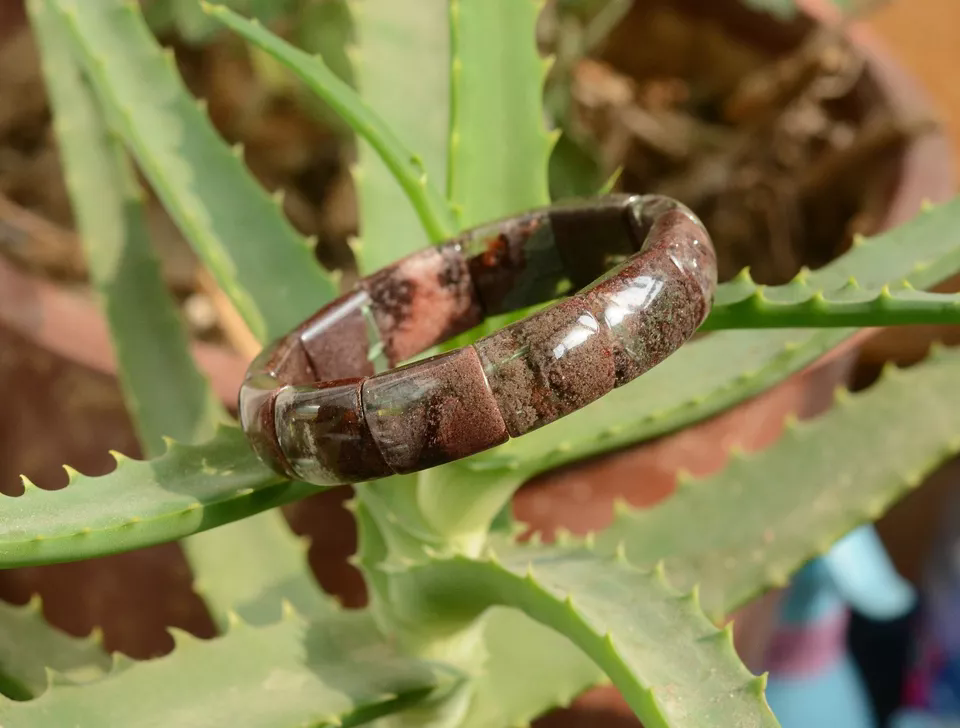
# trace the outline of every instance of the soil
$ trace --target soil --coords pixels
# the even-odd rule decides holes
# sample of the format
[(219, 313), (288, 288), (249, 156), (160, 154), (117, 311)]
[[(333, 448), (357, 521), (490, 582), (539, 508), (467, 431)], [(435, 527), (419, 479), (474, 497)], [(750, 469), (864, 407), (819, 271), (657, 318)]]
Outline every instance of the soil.
[[(864, 68), (863, 60), (843, 39), (841, 25), (810, 34), (806, 42), (778, 59), (749, 57), (748, 51), (709, 25), (686, 22), (672, 6), (650, 9), (643, 24), (633, 23), (628, 47), (608, 54), (615, 62), (631, 52), (629, 74), (602, 60), (587, 60), (571, 70), (571, 103), (565, 126), (568, 134), (600, 161), (603, 178), (623, 168), (618, 186), (629, 191), (662, 193), (678, 198), (697, 212), (713, 235), (720, 261), (720, 279), (726, 281), (748, 265), (755, 279), (770, 284), (787, 282), (803, 267), (819, 268), (847, 248), (854, 235), (875, 233), (888, 194), (882, 184), (865, 184), (888, 176), (906, 140), (936, 128), (932, 118), (900, 119), (881, 113), (861, 119), (852, 111), (853, 97)], [(721, 69), (692, 75), (688, 61), (670, 58), (694, 51)]]

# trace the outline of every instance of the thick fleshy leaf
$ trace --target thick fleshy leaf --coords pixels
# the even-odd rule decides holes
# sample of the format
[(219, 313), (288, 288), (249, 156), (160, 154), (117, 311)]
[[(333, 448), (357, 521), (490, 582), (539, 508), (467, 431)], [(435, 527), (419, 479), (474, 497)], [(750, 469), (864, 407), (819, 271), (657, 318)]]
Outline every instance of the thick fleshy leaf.
[(70, 27), (73, 43), (112, 122), (171, 216), (259, 340), (264, 341), (279, 336), (332, 297), (337, 289), (332, 280), (317, 264), (308, 245), (282, 214), (279, 198), (271, 199), (247, 171), (239, 155), (224, 143), (178, 76), (171, 55), (163, 52), (145, 24), (137, 4), (119, 0), (55, 0)]
[(587, 654), (613, 681), (645, 726), (652, 728), (681, 728), (685, 726), (778, 726), (763, 697), (764, 679), (751, 675), (735, 655), (730, 629), (718, 631), (702, 613), (695, 594), (682, 596), (670, 588), (660, 571), (642, 572), (620, 558), (607, 557), (581, 547), (529, 547), (504, 544), (492, 548), (484, 558), (449, 557), (391, 572), (391, 604), (397, 616), (417, 625), (429, 618), (432, 629), (451, 628), (468, 623), (489, 606), (511, 606), (562, 634)]
[(255, 625), (270, 624), (280, 617), (282, 601), (290, 602), (299, 613), (311, 618), (326, 614), (337, 606), (337, 602), (321, 590), (310, 569), (307, 557), (307, 544), (292, 533), (280, 510), (275, 509), (191, 536), (182, 543), (194, 574), (193, 588), (203, 599), (221, 627), (226, 625), (228, 612), (233, 611), (246, 621)]
[[(218, 422), (228, 419), (207, 381), (200, 374), (189, 352), (186, 332), (149, 244), (139, 188), (135, 184), (123, 147), (107, 128), (95, 98), (70, 51), (69, 34), (49, 0), (38, 0), (31, 4), (31, 18), (41, 46), (46, 82), (54, 109), (64, 165), (93, 283), (99, 293), (110, 329), (127, 406), (138, 429), (143, 451), (154, 456), (165, 452), (164, 436), (192, 443), (212, 438)], [(266, 513), (185, 541), (184, 548), (208, 604), (222, 624), (228, 609), (236, 609), (253, 620), (279, 617), (281, 598), (288, 598), (307, 614), (328, 601), (316, 585), (303, 554), (280, 513)], [(242, 562), (242, 572), (234, 565)]]
[(207, 440), (226, 417), (213, 391), (192, 360), (176, 305), (162, 278), (158, 262), (150, 246), (141, 192), (122, 146), (110, 132), (79, 65), (70, 52), (70, 38), (62, 19), (48, 0), (34, 0), (29, 3), (31, 21), (40, 46), (46, 85), (54, 113), (59, 149), (91, 279), (107, 319), (125, 395), (145, 453), (163, 452), (163, 436), (187, 440)]
[(553, 142), (545, 127), (541, 99), (545, 74), (549, 64), (538, 56), (536, 41), (536, 25), (542, 3), (537, 0), (450, 0), (451, 50), (451, 118), (448, 187), (450, 200), (458, 210), (462, 227), (468, 227), (549, 203), (548, 164)]
[(602, 682), (605, 678), (597, 666), (565, 637), (535, 621), (520, 611), (512, 609), (493, 608), (486, 617), (484, 644), (487, 654), (482, 673), (476, 680), (467, 715), (458, 728), (487, 728), (491, 726), (513, 726), (526, 725), (552, 708), (565, 707), (586, 688)]
[(174, 540), (244, 518), (317, 492), (317, 487), (283, 479), (260, 462), (239, 429), (222, 426), (211, 440), (196, 446), (171, 442), (165, 455), (146, 461), (133, 460), (117, 453), (118, 467), (106, 476), (90, 477), (71, 470), (68, 487), (54, 491), (41, 490), (26, 480), (27, 492), (17, 497), (0, 496), (0, 568), (80, 560)]
[[(203, 11), (201, 0), (164, 0), (170, 4), (174, 22), (181, 36), (188, 41), (199, 44), (210, 40), (211, 36), (221, 29), (220, 25)], [(222, 0), (224, 4), (241, 13), (255, 18), (259, 21), (267, 23), (296, 9), (297, 0)]]
[(671, 498), (649, 510), (623, 510), (610, 528), (598, 535), (597, 546), (609, 552), (624, 546), (631, 561), (648, 565), (664, 559), (672, 581), (683, 589), (699, 583), (704, 604), (715, 617), (731, 611), (767, 587), (784, 585), (791, 574), (809, 558), (826, 552), (834, 541), (864, 521), (875, 519), (907, 489), (920, 484), (926, 474), (960, 451), (960, 409), (956, 395), (960, 372), (960, 350), (933, 354), (928, 361), (906, 371), (888, 369), (880, 382), (865, 392), (853, 396), (842, 391), (833, 409), (816, 420), (790, 424), (779, 442), (758, 454), (736, 454), (724, 471), (701, 480), (685, 479)]
[(52, 669), (78, 683), (98, 679), (110, 669), (110, 657), (102, 650), (97, 633), (82, 639), (70, 636), (50, 626), (43, 618), (39, 597), (24, 606), (13, 606), (0, 601), (0, 693), (16, 700), (26, 700), (42, 694), (48, 687), (48, 669)]
[(62, 678), (37, 700), (20, 703), (0, 700), (0, 723), (6, 728), (102, 728), (107, 725), (128, 728), (195, 727), (219, 725), (252, 728), (289, 728), (293, 726), (357, 725), (402, 709), (455, 680), (456, 675), (444, 667), (401, 657), (386, 645), (367, 614), (346, 612), (332, 615), (322, 621), (307, 621), (290, 610), (282, 621), (266, 627), (252, 627), (236, 619), (224, 636), (204, 641), (182, 632), (174, 631), (175, 651), (163, 657), (143, 662), (118, 661), (110, 675), (94, 683), (77, 685)]
[(908, 284), (865, 289), (852, 277), (842, 288), (825, 290), (811, 286), (807, 281), (810, 274), (804, 272), (788, 284), (770, 287), (756, 284), (745, 269), (737, 278), (721, 288), (710, 314), (700, 330), (705, 331), (721, 329), (863, 327), (914, 324), (941, 324), (960, 323), (960, 294), (936, 293), (915, 290)]
[[(397, 2), (393, 0), (349, 0), (356, 36), (356, 46), (351, 54), (357, 88), (372, 109), (416, 157), (427, 179), (442, 190), (446, 184), (450, 103), (450, 58), (448, 0), (418, 0), (414, 2)], [(361, 140), (354, 174), (360, 214), (360, 238), (354, 247), (360, 271), (368, 274), (440, 238), (426, 235), (406, 196), (374, 148)], [(451, 219), (451, 233), (456, 226)]]
[(427, 177), (422, 163), (412, 152), (407, 150), (391, 128), (364, 103), (350, 86), (339, 78), (318, 56), (311, 56), (286, 42), (257, 24), (245, 19), (221, 6), (206, 5), (207, 12), (279, 61), (336, 111), (366, 143), (372, 147), (403, 190), (409, 203), (418, 214), (421, 224), (431, 239), (441, 239), (453, 233), (453, 223), (449, 208), (445, 200)]

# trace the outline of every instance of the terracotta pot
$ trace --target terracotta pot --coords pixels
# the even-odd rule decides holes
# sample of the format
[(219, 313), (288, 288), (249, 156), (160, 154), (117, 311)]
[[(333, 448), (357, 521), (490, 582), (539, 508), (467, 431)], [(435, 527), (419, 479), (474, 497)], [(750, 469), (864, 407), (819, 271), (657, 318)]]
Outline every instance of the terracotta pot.
[[(0, 430), (0, 490), (17, 491), (17, 475), (22, 471), (44, 486), (64, 484), (59, 464), (64, 461), (91, 475), (112, 469), (107, 447), (137, 454), (134, 437), (117, 388), (106, 327), (91, 300), (15, 270), (0, 257), (0, 388), (7, 413)], [(701, 474), (720, 467), (731, 444), (758, 449), (776, 438), (785, 413), (815, 414), (826, 406), (834, 386), (846, 379), (863, 334), (770, 391), (712, 419), (668, 437), (539, 477), (516, 496), (518, 516), (546, 532), (560, 526), (581, 532), (603, 526), (610, 518), (612, 501), (618, 496), (644, 506), (668, 494), (678, 465)], [(141, 658), (170, 649), (165, 626), (176, 625), (207, 635), (213, 629), (190, 585), (190, 577), (177, 545), (168, 545), (86, 562), (0, 572), (0, 596), (20, 602), (36, 591), (44, 595), (47, 615), (56, 624), (79, 635), (100, 624), (104, 629), (107, 646)], [(295, 504), (286, 511), (295, 529), (314, 536), (311, 562), (323, 585), (352, 606), (363, 602), (363, 582), (345, 559), (354, 549), (355, 532), (352, 517), (340, 506), (351, 490), (344, 488)], [(885, 226), (895, 225), (914, 215), (923, 198), (942, 199), (952, 190), (944, 139), (934, 135), (919, 140), (905, 151), (891, 184)], [(675, 3), (700, 17), (715, 17), (729, 33), (774, 52), (797, 42), (809, 27), (809, 21), (782, 28), (741, 9), (736, 0)], [(865, 101), (908, 109), (927, 108), (922, 96), (867, 34), (857, 27), (851, 33), (870, 61), (870, 72), (862, 84)], [(228, 351), (197, 344), (196, 356), (224, 401), (232, 405), (246, 363)], [(617, 715), (628, 724), (615, 695), (601, 691), (584, 696), (562, 725), (576, 725), (577, 713), (587, 726)], [(754, 616), (742, 621), (755, 628), (739, 634), (740, 650), (753, 663), (764, 647), (770, 598), (749, 608)], [(561, 725), (551, 716), (543, 725)]]

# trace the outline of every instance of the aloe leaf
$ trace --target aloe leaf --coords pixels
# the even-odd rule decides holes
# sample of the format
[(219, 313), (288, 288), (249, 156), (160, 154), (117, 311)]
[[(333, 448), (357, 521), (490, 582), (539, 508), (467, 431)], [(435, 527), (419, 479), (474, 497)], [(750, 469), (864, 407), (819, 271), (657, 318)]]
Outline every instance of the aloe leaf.
[(142, 8), (145, 20), (154, 34), (158, 35), (168, 33), (175, 26), (176, 18), (174, 7), (176, 0), (150, 0), (142, 4)]
[(865, 289), (852, 277), (842, 289), (825, 291), (811, 286), (806, 282), (807, 274), (802, 274), (788, 284), (769, 287), (753, 283), (746, 268), (737, 279), (721, 289), (710, 315), (701, 327), (702, 331), (732, 328), (841, 327), (860, 327), (917, 324), (939, 324), (960, 323), (960, 295), (916, 291), (908, 283), (896, 289), (886, 285), (879, 289)]
[[(400, 3), (395, 0), (349, 0), (357, 43), (351, 54), (357, 88), (376, 114), (417, 157), (427, 178), (444, 191), (446, 184), (449, 121), (450, 62), (448, 0), (422, 0)], [(354, 248), (361, 273), (368, 274), (424, 246), (428, 241), (403, 191), (374, 148), (361, 139), (354, 174), (358, 196), (361, 240), (355, 242)], [(449, 228), (456, 232), (456, 224), (451, 212)], [(434, 242), (441, 238), (431, 235)]]
[(602, 672), (565, 637), (535, 621), (517, 609), (493, 608), (487, 616), (484, 631), (484, 647), (488, 655), (481, 675), (476, 679), (468, 712), (459, 728), (487, 728), (491, 726), (513, 726), (526, 725), (552, 708), (565, 707), (585, 689), (604, 680)]
[(705, 606), (715, 615), (728, 613), (767, 587), (785, 584), (792, 572), (813, 556), (825, 553), (834, 541), (861, 523), (879, 517), (889, 505), (943, 461), (960, 451), (960, 409), (952, 395), (960, 378), (960, 351), (934, 353), (926, 362), (906, 371), (888, 368), (880, 382), (862, 394), (851, 395), (841, 390), (833, 410), (813, 421), (790, 424), (781, 439), (766, 450), (752, 455), (735, 454), (724, 471), (698, 481), (686, 478), (670, 499), (648, 511), (623, 511), (609, 529), (598, 535), (598, 547), (608, 551), (623, 545), (632, 561), (649, 564), (664, 558), (672, 579), (680, 588), (699, 583)]
[(451, 36), (451, 119), (447, 182), (448, 196), (457, 209), (462, 227), (468, 227), (549, 203), (548, 165), (554, 140), (545, 127), (541, 100), (545, 74), (550, 64), (539, 57), (536, 42), (536, 25), (542, 3), (534, 0), (451, 0), (449, 4)]
[(253, 332), (262, 341), (281, 335), (335, 294), (336, 288), (329, 276), (318, 266), (306, 242), (283, 216), (278, 199), (271, 199), (248, 172), (237, 155), (221, 140), (195, 100), (190, 97), (176, 73), (172, 55), (163, 53), (144, 22), (137, 5), (123, 0), (94, 0), (80, 4), (75, 0), (56, 0), (56, 5), (62, 12), (97, 94), (123, 139), (170, 214)]
[(39, 596), (25, 606), (13, 606), (0, 601), (0, 693), (15, 700), (27, 700), (42, 694), (48, 687), (48, 667), (78, 683), (96, 680), (108, 671), (111, 659), (101, 648), (98, 634), (94, 633), (85, 638), (72, 637), (50, 626), (43, 617)]
[(246, 621), (256, 625), (273, 623), (280, 615), (282, 602), (287, 601), (308, 618), (325, 614), (339, 607), (335, 599), (322, 591), (311, 573), (307, 558), (307, 543), (292, 533), (280, 510), (275, 509), (222, 527), (197, 534), (184, 541), (183, 546), (195, 575), (193, 588), (204, 600), (219, 625), (225, 627), (229, 612), (234, 611)]
[[(346, 0), (326, 0), (322, 2), (311, 2), (301, 8), (298, 14), (296, 27), (292, 29), (292, 41), (306, 53), (318, 56), (336, 76), (350, 86), (354, 87), (354, 75), (348, 52), (354, 41), (353, 23)], [(297, 99), (302, 103), (324, 123), (345, 134), (350, 133), (349, 125), (328, 105), (302, 84)]]
[(453, 222), (449, 207), (444, 199), (427, 178), (422, 162), (411, 152), (407, 150), (392, 130), (365, 104), (351, 87), (330, 70), (320, 58), (303, 52), (257, 24), (245, 19), (222, 6), (205, 5), (208, 13), (279, 61), (325, 101), (374, 149), (400, 185), (418, 215), (423, 228), (431, 239), (439, 240), (449, 236), (453, 231)]
[(551, 154), (549, 165), (549, 182), (551, 198), (555, 200), (582, 198), (596, 194), (601, 188), (606, 180), (601, 164), (585, 143), (573, 138), (564, 132), (558, 139)]
[(107, 475), (90, 477), (69, 469), (69, 487), (53, 491), (42, 490), (25, 479), (26, 492), (18, 497), (0, 496), (0, 568), (79, 560), (171, 541), (259, 513), (317, 492), (317, 487), (286, 480), (261, 463), (238, 428), (222, 426), (211, 440), (195, 446), (171, 442), (165, 455), (141, 462), (114, 452), (118, 467)]
[[(198, 371), (188, 349), (187, 337), (150, 246), (140, 194), (122, 146), (103, 123), (95, 98), (69, 52), (69, 38), (54, 10), (43, 1), (32, 3), (31, 16), (44, 57), (45, 79), (53, 103), (66, 174), (93, 282), (100, 295), (110, 329), (126, 401), (145, 453), (154, 457), (165, 452), (164, 436), (191, 443), (209, 439), (227, 416), (205, 378)], [(279, 616), (281, 599), (286, 597), (307, 614), (328, 602), (315, 584), (300, 549), (279, 512), (267, 513), (184, 541), (185, 550), (208, 605), (222, 624), (228, 609), (236, 609), (246, 618), (261, 622)]]
[(365, 613), (343, 612), (322, 621), (307, 621), (291, 610), (281, 621), (265, 627), (253, 627), (235, 619), (226, 635), (210, 640), (200, 640), (184, 632), (171, 630), (176, 646), (172, 654), (142, 662), (120, 661), (110, 675), (94, 683), (77, 685), (62, 680), (37, 699), (27, 702), (0, 701), (0, 723), (6, 728), (61, 728), (68, 725), (76, 728), (185, 726), (237, 725), (252, 728), (289, 728), (293, 726), (357, 725), (400, 710), (457, 680), (448, 668), (399, 656), (387, 646)]
[(577, 546), (523, 547), (505, 544), (480, 560), (459, 556), (429, 561), (394, 574), (392, 597), (395, 610), (415, 625), (428, 614), (433, 627), (454, 629), (475, 619), (484, 609), (496, 605), (513, 607), (569, 638), (607, 674), (647, 728), (681, 728), (685, 726), (778, 726), (763, 697), (765, 679), (752, 676), (735, 655), (730, 628), (719, 632), (701, 612), (695, 592), (684, 596), (670, 588), (660, 571), (642, 572), (620, 558), (611, 558)]
[(199, 43), (209, 38), (218, 28), (216, 24), (210, 21), (202, 11), (198, 0), (171, 0), (171, 8), (175, 25), (180, 35), (189, 42)]
[[(825, 330), (805, 329), (720, 331), (687, 344), (661, 364), (629, 384), (555, 423), (457, 464), (476, 473), (476, 477), (487, 477), (495, 472), (511, 476), (518, 483), (536, 473), (595, 454), (640, 442), (704, 419), (769, 388), (852, 336), (857, 329), (842, 328)], [(924, 211), (910, 222), (863, 242), (807, 278), (808, 285), (825, 291), (842, 289), (852, 275), (865, 288), (880, 288), (887, 284), (909, 284), (919, 289), (929, 287), (960, 271), (960, 198)], [(722, 285), (717, 297), (726, 296), (735, 284)]]
[[(201, 0), (171, 0), (175, 21), (181, 36), (191, 43), (198, 44), (208, 41), (222, 26), (203, 11)], [(223, 0), (224, 4), (259, 21), (267, 23), (294, 10), (298, 0)]]
[(150, 246), (141, 192), (131, 169), (124, 149), (103, 121), (95, 98), (69, 50), (69, 36), (48, 1), (36, 0), (29, 4), (31, 21), (41, 49), (45, 82), (55, 116), (55, 126), (71, 199), (91, 277), (107, 319), (124, 394), (145, 452), (155, 454), (164, 451), (164, 435), (190, 441), (208, 439), (227, 416), (205, 378), (199, 373), (191, 357), (176, 305), (162, 278), (158, 261)]

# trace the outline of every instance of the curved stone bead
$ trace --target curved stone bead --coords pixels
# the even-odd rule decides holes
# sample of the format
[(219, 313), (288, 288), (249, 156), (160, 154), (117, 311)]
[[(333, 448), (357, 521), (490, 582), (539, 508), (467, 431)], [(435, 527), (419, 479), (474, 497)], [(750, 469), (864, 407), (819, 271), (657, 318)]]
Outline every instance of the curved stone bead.
[(517, 437), (583, 407), (607, 393), (614, 387), (614, 357), (610, 333), (579, 298), (568, 299), (478, 341), (474, 345), (510, 435)]
[(365, 420), (360, 394), (365, 379), (350, 379), (327, 382), (311, 387), (283, 387), (276, 395), (274, 416), (276, 435), (281, 451), (298, 479), (315, 483), (359, 482), (392, 475), (393, 471), (387, 466)]

